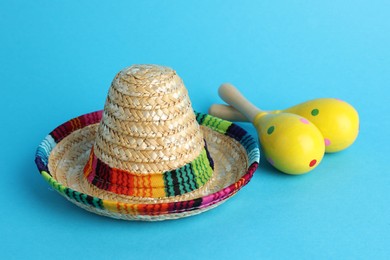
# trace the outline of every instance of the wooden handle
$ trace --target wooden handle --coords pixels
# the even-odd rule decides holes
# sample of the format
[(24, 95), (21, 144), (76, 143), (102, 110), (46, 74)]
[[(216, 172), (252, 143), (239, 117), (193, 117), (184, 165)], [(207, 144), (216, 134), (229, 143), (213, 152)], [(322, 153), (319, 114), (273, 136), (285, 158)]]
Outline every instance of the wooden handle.
[(249, 120), (241, 113), (233, 107), (228, 105), (218, 104), (213, 104), (209, 109), (209, 114), (218, 117), (229, 121), (248, 122)]
[(263, 112), (255, 106), (250, 102), (232, 85), (228, 83), (223, 83), (220, 87), (218, 91), (219, 95), (225, 102), (229, 104), (235, 108), (243, 114), (252, 122), (253, 122), (255, 118), (258, 113)]

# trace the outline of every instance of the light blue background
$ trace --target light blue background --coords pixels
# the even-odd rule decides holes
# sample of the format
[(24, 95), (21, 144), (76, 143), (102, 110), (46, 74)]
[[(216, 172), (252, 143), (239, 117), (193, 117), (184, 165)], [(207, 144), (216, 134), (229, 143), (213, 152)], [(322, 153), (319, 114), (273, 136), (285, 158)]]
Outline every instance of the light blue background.
[[(17, 1), (1, 0), (0, 5), (0, 31), (1, 171), (0, 259), (68, 258), (108, 259), (108, 257), (137, 259), (390, 259), (390, 176), (389, 172), (390, 2), (386, 0), (270, 1)], [(185, 81), (195, 110), (206, 112), (210, 104), (218, 102), (217, 87), (224, 81), (232, 82), (257, 105), (265, 109), (281, 109), (317, 97), (338, 97), (354, 105), (361, 116), (360, 136), (352, 147), (340, 153), (327, 155), (316, 170), (304, 176), (287, 176), (275, 171), (264, 161), (249, 184), (230, 200), (216, 209), (195, 217), (156, 223), (125, 222), (98, 216), (78, 208), (53, 191), (40, 176), (33, 161), (36, 147), (49, 131), (70, 118), (102, 108), (110, 82), (120, 69), (135, 63), (150, 63), (166, 65), (175, 69)], [(244, 128), (255, 134), (251, 125), (242, 124)]]

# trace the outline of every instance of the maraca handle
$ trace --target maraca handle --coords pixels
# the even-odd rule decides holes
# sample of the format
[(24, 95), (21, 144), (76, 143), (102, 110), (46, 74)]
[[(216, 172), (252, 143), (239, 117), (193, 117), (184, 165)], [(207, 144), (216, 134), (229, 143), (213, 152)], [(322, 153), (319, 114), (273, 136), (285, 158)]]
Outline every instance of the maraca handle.
[(228, 83), (223, 83), (220, 87), (218, 91), (219, 95), (225, 102), (229, 104), (235, 108), (243, 114), (251, 121), (253, 122), (256, 116), (263, 111), (258, 108), (255, 106), (250, 102), (232, 85)]
[(228, 105), (218, 104), (213, 104), (209, 109), (209, 114), (218, 117), (229, 121), (244, 122), (248, 122), (249, 120), (241, 113), (233, 107)]

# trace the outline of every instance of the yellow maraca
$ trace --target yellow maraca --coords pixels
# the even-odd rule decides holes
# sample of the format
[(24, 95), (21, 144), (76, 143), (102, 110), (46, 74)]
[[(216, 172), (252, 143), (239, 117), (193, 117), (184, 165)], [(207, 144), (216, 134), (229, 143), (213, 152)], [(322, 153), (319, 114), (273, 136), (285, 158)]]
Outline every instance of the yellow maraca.
[(223, 84), (219, 89), (219, 94), (222, 99), (246, 116), (246, 118), (252, 122), (256, 128), (264, 152), (267, 159), (274, 167), (283, 172), (290, 174), (303, 174), (313, 169), (319, 164), (323, 157), (325, 151), (325, 147), (322, 134), (315, 125), (303, 117), (295, 114), (281, 112), (279, 113), (269, 113), (256, 107), (245, 98), (235, 87), (230, 84)]
[[(327, 153), (337, 152), (345, 149), (354, 143), (357, 137), (359, 130), (359, 117), (357, 111), (348, 103), (335, 98), (320, 98), (305, 102), (284, 110), (279, 110), (268, 112), (271, 113), (279, 113), (283, 112), (296, 114), (308, 119), (310, 121), (318, 128), (324, 137), (325, 149)], [(233, 107), (224, 105), (213, 105), (210, 109), (210, 114), (232, 121), (248, 121), (248, 119)]]

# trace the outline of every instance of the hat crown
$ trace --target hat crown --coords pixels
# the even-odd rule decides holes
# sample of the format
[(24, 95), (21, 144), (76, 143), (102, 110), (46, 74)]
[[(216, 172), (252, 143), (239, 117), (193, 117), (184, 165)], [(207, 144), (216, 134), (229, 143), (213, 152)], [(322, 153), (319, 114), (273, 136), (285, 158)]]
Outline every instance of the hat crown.
[(139, 174), (145, 174), (169, 171), (185, 165), (195, 159), (199, 154), (204, 146), (204, 141), (194, 114), (187, 91), (182, 81), (175, 71), (166, 67), (154, 65), (134, 65), (120, 71), (114, 79), (111, 85), (106, 102), (102, 119), (100, 123), (94, 147), (96, 156), (111, 167)]
[(213, 172), (213, 162), (207, 149), (203, 135), (191, 105), (187, 90), (176, 72), (166, 67), (151, 65), (136, 65), (124, 69), (117, 74), (110, 87), (101, 121), (98, 127), (94, 144), (91, 150), (90, 157), (84, 168), (84, 175), (87, 181), (96, 188), (120, 194), (142, 197), (167, 197), (185, 194), (200, 188), (210, 180)]

